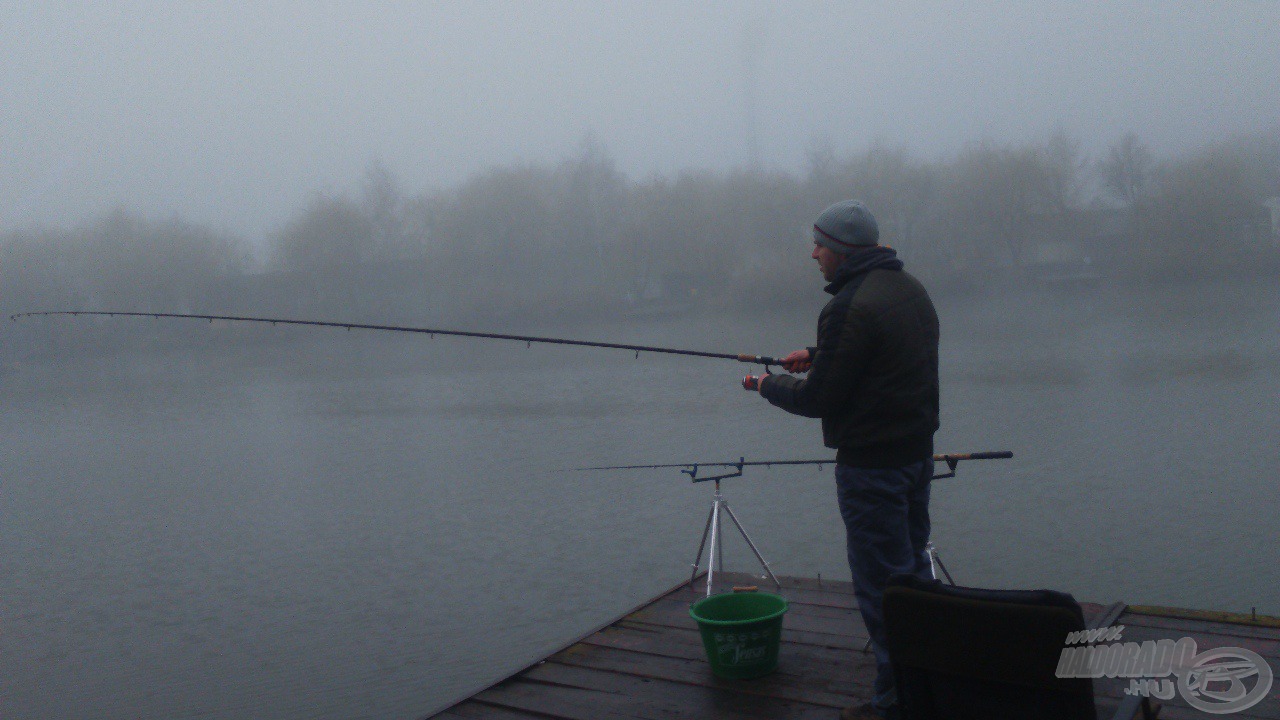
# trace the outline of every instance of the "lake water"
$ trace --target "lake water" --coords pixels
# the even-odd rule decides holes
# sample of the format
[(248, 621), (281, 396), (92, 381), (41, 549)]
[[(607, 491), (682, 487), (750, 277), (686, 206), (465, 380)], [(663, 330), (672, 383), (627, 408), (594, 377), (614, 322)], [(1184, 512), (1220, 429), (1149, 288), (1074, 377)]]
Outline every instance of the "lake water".
[[(417, 718), (520, 667), (686, 577), (711, 499), (711, 489), (673, 471), (560, 472), (581, 465), (825, 457), (816, 421), (787, 416), (736, 385), (746, 367), (719, 361), (508, 343), (303, 330), (294, 343), (252, 353), (203, 342), (200, 350), (122, 353), (93, 360), (8, 363), (0, 373), (0, 718)], [(1280, 373), (1280, 299), (1274, 286), (1209, 284), (1193, 288), (1035, 293), (1013, 300), (938, 298), (943, 325), (943, 421), (937, 451), (1014, 450), (1014, 460), (963, 463), (958, 478), (934, 484), (934, 542), (962, 585), (1061, 588), (1084, 600), (1156, 604), (1280, 614), (1280, 526), (1275, 499)], [(848, 578), (829, 467), (758, 469), (725, 483), (725, 496), (779, 574)], [(793, 313), (535, 328), (580, 338), (779, 354), (811, 342), (818, 298)], [(755, 569), (745, 546), (726, 544), (729, 568)]]

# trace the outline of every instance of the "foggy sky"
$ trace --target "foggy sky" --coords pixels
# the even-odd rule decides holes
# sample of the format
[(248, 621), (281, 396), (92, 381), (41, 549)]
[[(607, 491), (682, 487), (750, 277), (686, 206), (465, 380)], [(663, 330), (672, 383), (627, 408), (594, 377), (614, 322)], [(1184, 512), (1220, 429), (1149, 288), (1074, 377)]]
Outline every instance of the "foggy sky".
[(636, 179), (700, 168), (723, 170), (752, 163), (752, 106), (758, 158), (765, 169), (801, 170), (807, 149), (823, 144), (847, 153), (877, 139), (908, 145), (929, 157), (946, 156), (970, 140), (1018, 142), (1043, 138), (1057, 127), (1072, 132), (1095, 155), (1126, 131), (1135, 131), (1160, 154), (1177, 152), (1228, 134), (1273, 128), (1280, 111), (1280, 2), (958, 2), (915, 4), (872, 2), (797, 3), (727, 2), (180, 3), (172, 2), (53, 3), (29, 1), (0, 4), (0, 230), (37, 225), (68, 225), (121, 206), (160, 218), (175, 214), (256, 240), (278, 229), (312, 192), (352, 190), (371, 160), (382, 160), (410, 193), (452, 185), (487, 167), (516, 162), (549, 163), (570, 155), (591, 135)]

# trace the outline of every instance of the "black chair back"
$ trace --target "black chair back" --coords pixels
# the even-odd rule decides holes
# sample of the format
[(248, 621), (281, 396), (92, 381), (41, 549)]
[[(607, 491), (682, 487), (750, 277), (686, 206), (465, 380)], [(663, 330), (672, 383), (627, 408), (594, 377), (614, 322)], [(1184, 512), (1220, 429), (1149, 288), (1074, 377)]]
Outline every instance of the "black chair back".
[(890, 657), (894, 666), (903, 717), (909, 720), (998, 720), (1033, 717), (1045, 720), (1092, 720), (1096, 717), (1091, 679), (1059, 679), (1055, 673), (1068, 633), (1085, 629), (1081, 608), (1071, 595), (1049, 590), (1018, 591), (988, 590), (944, 585), (938, 581), (903, 575), (891, 577), (884, 595), (884, 611)]

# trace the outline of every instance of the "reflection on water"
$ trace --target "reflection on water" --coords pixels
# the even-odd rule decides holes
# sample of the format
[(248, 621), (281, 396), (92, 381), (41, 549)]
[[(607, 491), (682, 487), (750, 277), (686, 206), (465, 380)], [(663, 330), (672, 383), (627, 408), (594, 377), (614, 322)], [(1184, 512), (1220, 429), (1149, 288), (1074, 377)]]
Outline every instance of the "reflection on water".
[[(170, 356), (7, 368), (0, 385), (0, 528), (0, 717), (412, 718), (505, 673), (681, 579), (693, 555), (711, 495), (676, 472), (562, 473), (575, 466), (670, 461), (826, 457), (815, 422), (784, 415), (737, 388), (744, 367), (720, 362), (598, 351), (438, 340), (426, 343), (341, 334), (349, 350), (322, 357), (303, 350), (260, 363)], [(1208, 289), (1210, 300), (1057, 295), (1011, 306), (977, 299), (942, 303), (944, 423), (938, 451), (1013, 449), (1015, 460), (966, 464), (934, 492), (935, 539), (957, 581), (976, 585), (1059, 588), (1078, 597), (1279, 613), (1274, 491), (1280, 314), (1272, 289)], [(736, 511), (778, 573), (846, 576), (829, 467), (760, 469), (724, 486)], [(819, 299), (791, 315), (739, 318), (687, 317), (640, 325), (554, 328), (573, 337), (780, 354), (809, 342)], [(751, 570), (750, 554), (730, 544), (729, 565)]]

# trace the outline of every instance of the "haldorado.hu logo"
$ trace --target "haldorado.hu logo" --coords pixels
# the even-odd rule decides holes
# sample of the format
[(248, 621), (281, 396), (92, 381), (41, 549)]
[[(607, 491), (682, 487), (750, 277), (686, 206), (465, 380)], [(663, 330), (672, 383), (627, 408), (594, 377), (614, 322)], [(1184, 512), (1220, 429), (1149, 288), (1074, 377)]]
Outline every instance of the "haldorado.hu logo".
[(1266, 697), (1273, 683), (1273, 671), (1265, 659), (1255, 652), (1239, 647), (1214, 648), (1198, 654), (1195, 639), (1188, 637), (1138, 642), (1122, 642), (1123, 625), (1069, 633), (1055, 675), (1064, 678), (1131, 678), (1126, 694), (1147, 696), (1167, 700), (1174, 696), (1175, 689), (1194, 708), (1213, 714), (1228, 714), (1252, 707)]

